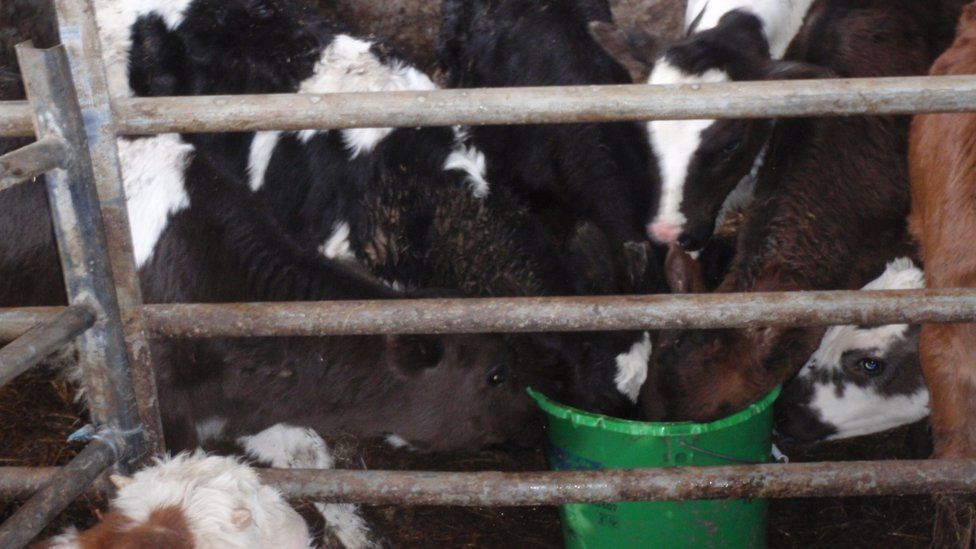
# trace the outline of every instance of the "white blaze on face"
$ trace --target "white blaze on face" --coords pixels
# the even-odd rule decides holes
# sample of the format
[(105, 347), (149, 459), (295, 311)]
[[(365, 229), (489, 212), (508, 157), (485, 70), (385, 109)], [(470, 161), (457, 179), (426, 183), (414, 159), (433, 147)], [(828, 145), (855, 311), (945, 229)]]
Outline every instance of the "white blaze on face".
[(162, 134), (156, 136), (129, 140), (123, 139), (117, 140), (136, 265), (141, 268), (151, 257), (156, 245), (171, 216), (189, 207), (189, 200), (185, 187), (185, 171), (192, 158), (193, 146), (182, 141), (178, 134)]
[(700, 32), (717, 26), (722, 17), (729, 12), (737, 9), (754, 15), (763, 23), (763, 30), (769, 44), (771, 56), (775, 59), (780, 59), (802, 26), (804, 18), (814, 0), (689, 0), (685, 16), (685, 31), (697, 20), (694, 32)]
[[(315, 94), (353, 92), (377, 92), (437, 89), (429, 77), (415, 68), (398, 61), (385, 64), (370, 50), (374, 43), (342, 34), (336, 36), (331, 44), (324, 49), (314, 69), (313, 75), (299, 85), (298, 93)], [(357, 128), (342, 130), (343, 139), (352, 159), (371, 150), (392, 132), (394, 128)], [(302, 133), (301, 137), (306, 141), (318, 131), (309, 130)]]
[[(659, 209), (652, 223), (661, 223), (683, 228), (686, 218), (680, 211), (688, 171), (692, 159), (702, 142), (702, 132), (713, 124), (716, 120), (657, 120), (646, 123), (651, 146), (659, 165), (662, 185)], [(730, 79), (725, 72), (718, 70), (709, 70), (699, 75), (685, 73), (673, 65), (666, 58), (662, 58), (656, 63), (647, 83), (654, 85), (673, 84), (696, 84), (726, 82)]]
[(615, 378), (615, 383), (619, 391), (627, 396), (631, 401), (636, 402), (641, 388), (647, 377), (648, 362), (652, 351), (652, 343), (648, 332), (644, 332), (640, 341), (634, 343), (629, 351), (616, 356), (617, 371)]

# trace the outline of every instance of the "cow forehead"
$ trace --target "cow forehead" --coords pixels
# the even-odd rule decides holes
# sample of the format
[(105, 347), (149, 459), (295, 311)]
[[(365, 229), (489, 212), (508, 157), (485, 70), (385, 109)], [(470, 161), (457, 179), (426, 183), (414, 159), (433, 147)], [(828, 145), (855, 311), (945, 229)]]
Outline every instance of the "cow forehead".
[[(837, 326), (829, 328), (823, 338), (820, 345), (807, 364), (815, 363), (818, 368), (839, 370), (841, 366), (841, 358), (845, 352), (853, 350), (861, 350), (882, 353), (887, 349), (891, 348), (896, 341), (905, 337), (908, 329), (908, 324), (897, 324), (868, 328), (864, 328), (852, 325)], [(809, 368), (805, 368), (809, 373)]]

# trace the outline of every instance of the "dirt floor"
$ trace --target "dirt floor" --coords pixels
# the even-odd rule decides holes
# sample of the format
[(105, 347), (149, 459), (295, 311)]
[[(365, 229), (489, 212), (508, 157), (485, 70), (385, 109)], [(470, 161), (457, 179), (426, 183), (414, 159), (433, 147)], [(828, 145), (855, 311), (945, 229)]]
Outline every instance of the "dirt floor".
[[(927, 497), (870, 498), (787, 500), (771, 501), (768, 538), (770, 548), (884, 547), (888, 549), (928, 547), (933, 507)], [(389, 546), (407, 548), (446, 547), (492, 548), (499, 547), (561, 547), (560, 522), (555, 507), (507, 508), (453, 508), (384, 506), (366, 508), (367, 519)], [(83, 411), (74, 401), (74, 388), (50, 374), (37, 373), (22, 377), (0, 391), (0, 466), (59, 465), (68, 462), (80, 447), (63, 442), (68, 435), (83, 424)], [(348, 466), (377, 469), (471, 471), (486, 470), (514, 471), (546, 469), (545, 458), (540, 450), (515, 452), (489, 451), (470, 454), (428, 455), (390, 449), (382, 444), (357, 449)], [(796, 461), (912, 458), (912, 432), (907, 428), (847, 442), (826, 444), (813, 449), (782, 448)], [(49, 536), (72, 524), (83, 528), (93, 523), (105, 501), (86, 497), (72, 506), (44, 533)], [(12, 513), (20, 502), (0, 502), (0, 522)]]

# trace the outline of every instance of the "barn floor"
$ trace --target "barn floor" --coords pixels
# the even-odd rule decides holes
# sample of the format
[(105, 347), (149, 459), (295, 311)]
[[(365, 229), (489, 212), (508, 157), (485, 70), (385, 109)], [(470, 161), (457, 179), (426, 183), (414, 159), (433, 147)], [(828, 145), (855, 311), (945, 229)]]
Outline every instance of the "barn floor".
[[(777, 548), (882, 547), (889, 549), (929, 546), (932, 508), (927, 497), (890, 497), (882, 498), (785, 500), (771, 502), (768, 546)], [(366, 509), (366, 513), (379, 535), (393, 547), (413, 548), (428, 547), (559, 547), (562, 541), (556, 508), (450, 508), (385, 506)], [(0, 466), (65, 464), (80, 448), (63, 442), (66, 436), (83, 424), (81, 408), (75, 404), (73, 387), (48, 375), (37, 373), (26, 375), (0, 390)], [(481, 470), (545, 470), (546, 464), (541, 451), (510, 453), (495, 451), (463, 455), (425, 455), (392, 450), (380, 445), (362, 448), (359, 463), (370, 469)], [(910, 458), (908, 428), (888, 433), (844, 443), (830, 443), (811, 450), (783, 448), (796, 461)], [(68, 509), (44, 535), (54, 534), (70, 523), (83, 527), (91, 524), (105, 501), (85, 497)], [(0, 503), (0, 521), (15, 511), (17, 503)]]

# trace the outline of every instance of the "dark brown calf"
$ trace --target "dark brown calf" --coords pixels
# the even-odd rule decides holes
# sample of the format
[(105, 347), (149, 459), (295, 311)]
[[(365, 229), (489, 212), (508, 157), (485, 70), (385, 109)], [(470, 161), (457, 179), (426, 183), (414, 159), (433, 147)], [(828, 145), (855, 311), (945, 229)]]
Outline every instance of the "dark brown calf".
[[(909, 158), (912, 190), (911, 230), (918, 240), (925, 265), (926, 286), (931, 288), (976, 287), (976, 241), (972, 238), (976, 225), (976, 114), (921, 114), (914, 119), (911, 133)], [(920, 358), (924, 376), (929, 387), (935, 458), (976, 458), (976, 324), (935, 324), (923, 326), (920, 339)], [(932, 75), (976, 74), (976, 3), (964, 7), (954, 44), (935, 63), (931, 70)], [(945, 505), (941, 516), (951, 520), (937, 525), (936, 540), (970, 546), (973, 541), (975, 505), (968, 503), (963, 505)]]
[[(906, 158), (908, 119), (882, 116), (789, 120), (776, 122), (765, 163), (759, 174), (754, 202), (746, 214), (730, 271), (718, 288), (718, 292), (744, 292), (857, 289), (882, 272), (889, 257), (913, 255), (906, 224), (910, 201)], [(711, 420), (742, 408), (793, 375), (813, 352), (823, 332), (819, 329), (758, 328), (743, 330), (685, 331), (661, 343), (656, 377), (666, 416), (673, 419)], [(817, 0), (786, 58), (822, 67), (842, 77), (889, 76), (923, 74), (939, 51), (944, 29), (944, 11), (940, 4), (910, 0)], [(661, 404), (647, 403), (645, 411), (661, 410)], [(648, 388), (648, 400), (655, 398), (653, 389)]]

